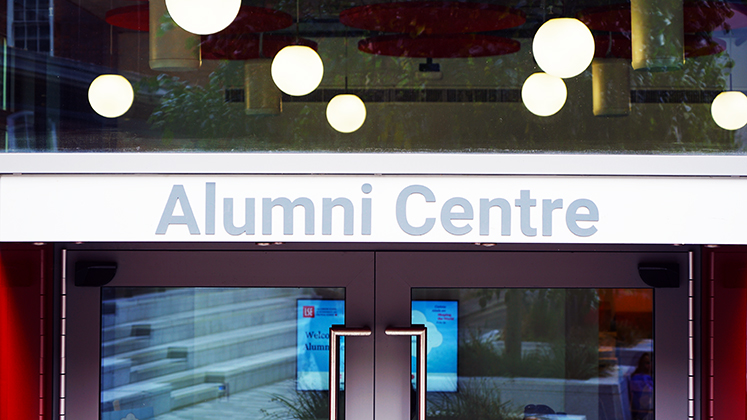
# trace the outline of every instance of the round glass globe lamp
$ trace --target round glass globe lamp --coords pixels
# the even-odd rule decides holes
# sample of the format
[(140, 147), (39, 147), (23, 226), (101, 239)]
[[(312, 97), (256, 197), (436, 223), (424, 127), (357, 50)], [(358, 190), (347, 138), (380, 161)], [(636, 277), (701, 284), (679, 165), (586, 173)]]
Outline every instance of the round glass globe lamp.
[(201, 35), (206, 35), (213, 34), (222, 30), (229, 26), (235, 19), (239, 12), (241, 4), (241, 0), (165, 0), (166, 7), (171, 17), (178, 26), (191, 33)]
[(336, 96), (329, 102), (326, 110), (326, 114), (328, 122), (336, 131), (344, 133), (350, 133), (359, 129), (365, 121), (366, 117), (366, 108), (364, 103), (358, 96), (351, 94), (341, 94)]
[(292, 45), (285, 47), (278, 52), (274, 58), (271, 67), (271, 73), (273, 81), (282, 92), (292, 96), (303, 96), (309, 94), (318, 87), (321, 82), (324, 71), (323, 63), (319, 55), (310, 47), (299, 45)]
[(711, 114), (716, 124), (720, 127), (727, 130), (736, 130), (744, 127), (747, 123), (747, 96), (739, 91), (727, 91), (721, 93), (714, 98), (711, 108)]
[(528, 77), (524, 83), (521, 90), (522, 100), (527, 109), (532, 113), (538, 116), (549, 116), (555, 114), (564, 106), (567, 96), (567, 91), (566, 86), (561, 78), (544, 73), (535, 73)]
[(109, 118), (116, 118), (122, 115), (130, 109), (134, 99), (134, 92), (132, 86), (128, 80), (121, 75), (113, 74), (105, 74), (97, 77), (89, 86), (88, 95), (89, 102), (94, 111), (100, 115)]
[(591, 64), (595, 50), (595, 43), (592, 33), (585, 24), (575, 18), (555, 18), (547, 21), (540, 27), (534, 37), (532, 46), (534, 58), (538, 65), (545, 73), (562, 78), (568, 78), (576, 76), (584, 71)]

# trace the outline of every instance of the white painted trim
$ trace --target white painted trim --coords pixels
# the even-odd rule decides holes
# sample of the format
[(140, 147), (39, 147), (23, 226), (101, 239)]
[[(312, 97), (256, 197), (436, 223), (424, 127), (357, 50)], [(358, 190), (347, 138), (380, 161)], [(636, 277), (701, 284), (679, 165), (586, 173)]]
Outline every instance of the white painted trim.
[(590, 154), (455, 154), (449, 153), (280, 153), (265, 152), (261, 153), (20, 153), (0, 154), (0, 174), (195, 174), (255, 174), (259, 175), (280, 174), (307, 175), (319, 174), (340, 175), (375, 175), (379, 174), (402, 175), (521, 175), (548, 176), (684, 176), (707, 177), (747, 177), (747, 156), (735, 155), (612, 155)]

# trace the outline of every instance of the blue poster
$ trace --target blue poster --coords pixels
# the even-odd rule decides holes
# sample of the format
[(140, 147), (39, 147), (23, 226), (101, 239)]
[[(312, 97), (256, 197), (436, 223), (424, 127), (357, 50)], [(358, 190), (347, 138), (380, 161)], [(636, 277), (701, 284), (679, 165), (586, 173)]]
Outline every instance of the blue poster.
[[(427, 329), (427, 392), (457, 392), (457, 386), (458, 311), (458, 301), (412, 301), (412, 325), (425, 325)], [(412, 377), (414, 382), (416, 370), (416, 342), (413, 338), (412, 359)]]
[[(344, 300), (322, 300), (301, 299), (297, 300), (297, 390), (329, 390), (329, 329), (331, 325), (344, 325)], [(344, 361), (343, 344), (341, 344), (340, 355), (340, 360)], [(341, 375), (344, 370), (342, 364), (340, 369)]]

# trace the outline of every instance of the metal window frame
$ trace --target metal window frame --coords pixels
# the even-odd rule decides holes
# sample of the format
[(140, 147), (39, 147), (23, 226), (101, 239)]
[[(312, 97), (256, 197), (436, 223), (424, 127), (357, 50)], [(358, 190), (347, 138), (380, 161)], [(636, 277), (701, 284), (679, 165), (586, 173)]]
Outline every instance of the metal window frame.
[(747, 177), (747, 155), (617, 155), (587, 154), (518, 154), (412, 153), (301, 153), (279, 152), (235, 153), (189, 153), (18, 153), (0, 154), (0, 174), (263, 174), (312, 175), (316, 174), (351, 175), (507, 175), (530, 176), (658, 176), (681, 177)]

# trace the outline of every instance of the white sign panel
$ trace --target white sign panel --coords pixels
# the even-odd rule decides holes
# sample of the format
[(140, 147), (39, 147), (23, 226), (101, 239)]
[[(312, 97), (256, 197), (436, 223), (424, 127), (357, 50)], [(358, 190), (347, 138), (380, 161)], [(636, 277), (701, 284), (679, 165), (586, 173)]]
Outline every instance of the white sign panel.
[(0, 241), (32, 241), (305, 242), (577, 243), (747, 244), (747, 179), (730, 178), (539, 177), (463, 176), (172, 176), (168, 175), (48, 176), (0, 176)]

